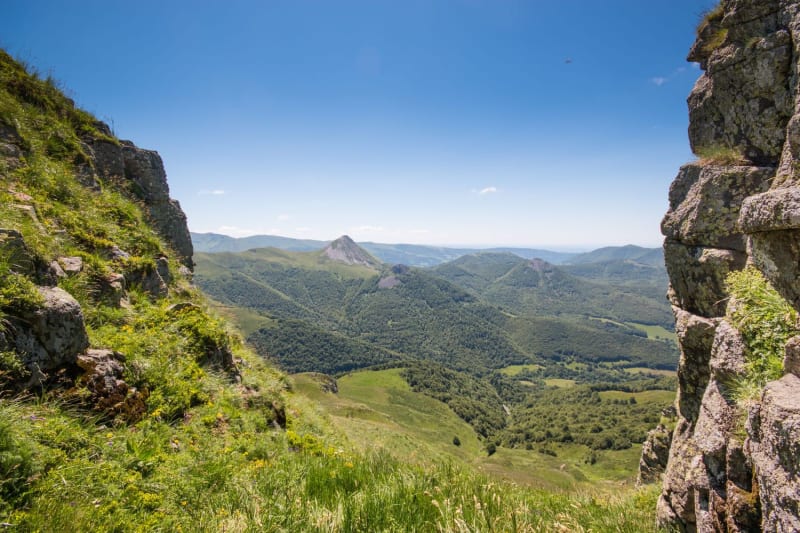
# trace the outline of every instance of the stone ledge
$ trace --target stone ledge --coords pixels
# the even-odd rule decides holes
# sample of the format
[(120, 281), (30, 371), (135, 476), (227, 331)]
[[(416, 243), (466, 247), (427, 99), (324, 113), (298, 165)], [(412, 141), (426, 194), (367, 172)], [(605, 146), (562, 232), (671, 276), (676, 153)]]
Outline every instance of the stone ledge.
[(755, 233), (771, 231), (776, 231), (800, 228), (800, 188), (791, 188), (777, 189), (754, 195), (747, 198), (743, 201), (739, 216), (739, 225), (745, 233)]

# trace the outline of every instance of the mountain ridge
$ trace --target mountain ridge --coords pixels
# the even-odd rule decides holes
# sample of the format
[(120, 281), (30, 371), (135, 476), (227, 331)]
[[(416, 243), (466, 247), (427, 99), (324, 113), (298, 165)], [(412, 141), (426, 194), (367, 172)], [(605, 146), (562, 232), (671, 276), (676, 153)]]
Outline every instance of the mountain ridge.
[[(380, 261), (390, 264), (406, 264), (410, 266), (429, 267), (453, 260), (465, 255), (480, 253), (510, 253), (527, 259), (540, 258), (554, 264), (565, 264), (573, 258), (587, 255), (575, 252), (562, 252), (536, 248), (514, 247), (472, 248), (398, 243), (394, 244), (365, 241), (357, 244)], [(269, 235), (260, 235), (238, 238), (215, 233), (203, 233), (191, 232), (191, 238), (196, 250), (205, 253), (239, 252), (255, 248), (272, 247), (293, 251), (313, 251), (321, 249), (332, 241), (301, 239)], [(657, 255), (661, 253), (659, 248), (644, 248), (633, 245), (627, 245), (643, 251), (648, 251)], [(627, 247), (605, 247), (606, 250), (624, 249)]]

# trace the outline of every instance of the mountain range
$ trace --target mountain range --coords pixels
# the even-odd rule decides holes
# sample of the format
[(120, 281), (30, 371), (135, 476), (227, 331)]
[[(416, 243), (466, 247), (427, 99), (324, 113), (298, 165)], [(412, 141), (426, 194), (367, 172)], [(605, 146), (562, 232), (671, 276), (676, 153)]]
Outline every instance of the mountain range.
[[(534, 248), (496, 247), (486, 249), (408, 244), (392, 244), (368, 242), (360, 242), (359, 246), (385, 263), (424, 267), (432, 266), (456, 259), (464, 255), (482, 252), (512, 253), (524, 258), (539, 258), (554, 264), (568, 263), (574, 258), (590, 257), (591, 252), (587, 254), (554, 251)], [(292, 251), (311, 251), (318, 250), (328, 245), (330, 241), (298, 239), (269, 235), (260, 235), (237, 238), (214, 233), (197, 233), (192, 232), (191, 236), (195, 251), (211, 253), (226, 252), (239, 252), (257, 248), (272, 247)], [(651, 254), (660, 255), (660, 249), (642, 248), (634, 246), (604, 249), (611, 255), (617, 250), (626, 256), (645, 256)]]

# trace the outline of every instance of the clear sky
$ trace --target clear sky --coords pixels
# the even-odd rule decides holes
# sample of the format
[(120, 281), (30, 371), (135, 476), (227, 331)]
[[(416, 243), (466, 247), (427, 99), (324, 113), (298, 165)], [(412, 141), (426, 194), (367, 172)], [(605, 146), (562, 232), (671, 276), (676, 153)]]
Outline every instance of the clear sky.
[(396, 0), (231, 0), (227, 1), (171, 0), (3, 0), (0, 6), (0, 46), (43, 73), (55, 77), (79, 105), (110, 124), (118, 136), (159, 152), (165, 161), (171, 192), (187, 213), (191, 230), (233, 235), (270, 234), (328, 240), (347, 233), (357, 240), (464, 245), (507, 245), (579, 248), (631, 243), (648, 246), (660, 245), (659, 222), (667, 206), (667, 189), (679, 166), (693, 157), (688, 147), (686, 97), (701, 71), (685, 61), (700, 15), (714, 0)]

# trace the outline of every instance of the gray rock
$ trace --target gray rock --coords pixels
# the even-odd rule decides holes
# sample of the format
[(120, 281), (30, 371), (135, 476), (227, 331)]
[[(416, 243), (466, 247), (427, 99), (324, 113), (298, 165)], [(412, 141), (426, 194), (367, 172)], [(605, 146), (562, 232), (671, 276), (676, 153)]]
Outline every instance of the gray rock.
[(62, 257), (58, 258), (58, 262), (61, 266), (64, 272), (69, 275), (74, 275), (80, 273), (83, 269), (83, 262), (82, 258), (77, 256), (71, 257)]
[(768, 231), (776, 231), (800, 228), (800, 189), (793, 187), (778, 189), (752, 195), (743, 201), (739, 218), (739, 226), (748, 233), (754, 233)]
[(664, 425), (660, 424), (657, 427), (649, 431), (642, 447), (642, 452), (639, 464), (636, 484), (639, 486), (660, 481), (666, 468), (672, 438), (671, 434)]
[(679, 385), (676, 402), (678, 411), (682, 417), (693, 424), (697, 417), (704, 392), (710, 374), (709, 363), (716, 327), (716, 321), (689, 313), (679, 308), (673, 308), (676, 319), (676, 333), (678, 337), (681, 352), (678, 369), (678, 379)]
[(740, 251), (696, 246), (690, 246), (666, 239), (664, 246), (666, 266), (677, 305), (690, 312), (705, 317), (719, 317), (725, 314), (727, 295), (725, 288), (725, 279), (729, 272), (744, 268), (746, 261), (746, 254)]
[(698, 454), (692, 435), (692, 425), (685, 418), (679, 418), (678, 422), (674, 431), (670, 448), (667, 468), (665, 472), (661, 495), (657, 505), (657, 519), (659, 526), (667, 529), (676, 528), (681, 531), (696, 531), (695, 501), (696, 497), (692, 472), (692, 464)]
[(751, 261), (764, 275), (778, 292), (796, 309), (800, 309), (800, 260), (800, 229), (793, 230), (773, 231), (754, 233), (748, 236), (748, 253)]
[(58, 262), (59, 261), (51, 261), (49, 265), (49, 270), (50, 268), (51, 275), (58, 279), (64, 278), (68, 277), (66, 273)]
[(800, 377), (800, 336), (796, 336), (789, 339), (785, 347), (784, 370), (786, 373), (790, 373)]
[(78, 384), (86, 388), (91, 395), (90, 404), (92, 408), (111, 416), (118, 416), (130, 422), (134, 422), (140, 419), (146, 411), (146, 396), (127, 384), (123, 378), (124, 369), (123, 364), (124, 358), (121, 354), (105, 349), (91, 349), (77, 356), (76, 363), (84, 371), (78, 380)]
[(745, 250), (745, 242), (738, 222), (739, 210), (743, 200), (749, 196), (766, 190), (775, 172), (775, 168), (737, 166), (733, 167), (717, 166), (705, 166), (695, 163), (682, 166), (670, 189), (670, 207), (661, 224), (662, 233), (669, 239), (689, 245)]
[(181, 262), (191, 270), (193, 267), (192, 257), (193, 249), (185, 215), (178, 202), (169, 198), (169, 192), (163, 162), (157, 152), (137, 148), (131, 143), (123, 143), (124, 177), (132, 183), (134, 191), (145, 203), (148, 209), (150, 218), (156, 229), (171, 245)]
[(745, 371), (746, 353), (746, 346), (740, 332), (724, 319), (718, 324), (711, 352), (710, 364), (711, 372), (715, 380), (722, 384), (723, 388), (733, 380)]
[[(688, 99), (690, 120), (689, 137), (693, 151), (699, 154), (704, 148), (719, 147), (738, 148), (752, 161), (765, 165), (778, 166), (786, 136), (786, 125), (793, 113), (794, 101), (791, 87), (793, 46), (789, 32), (781, 28), (767, 34), (749, 35), (746, 42), (735, 41), (730, 37), (710, 55), (706, 63), (707, 72), (698, 80)], [(746, 44), (754, 38), (759, 39), (750, 46)]]
[(15, 324), (15, 345), (17, 352), (21, 354), (22, 363), (32, 372), (44, 372), (66, 366), (75, 362), (76, 356), (88, 347), (89, 342), (85, 327), (83, 314), (80, 305), (68, 292), (56, 287), (39, 287), (39, 291), (44, 299), (44, 304), (35, 310), (24, 312), (21, 323)]
[(800, 531), (800, 378), (791, 373), (778, 380), (770, 383), (765, 388), (760, 404), (753, 405), (748, 420), (748, 440), (746, 445), (752, 460), (758, 482), (763, 531), (770, 532)]

